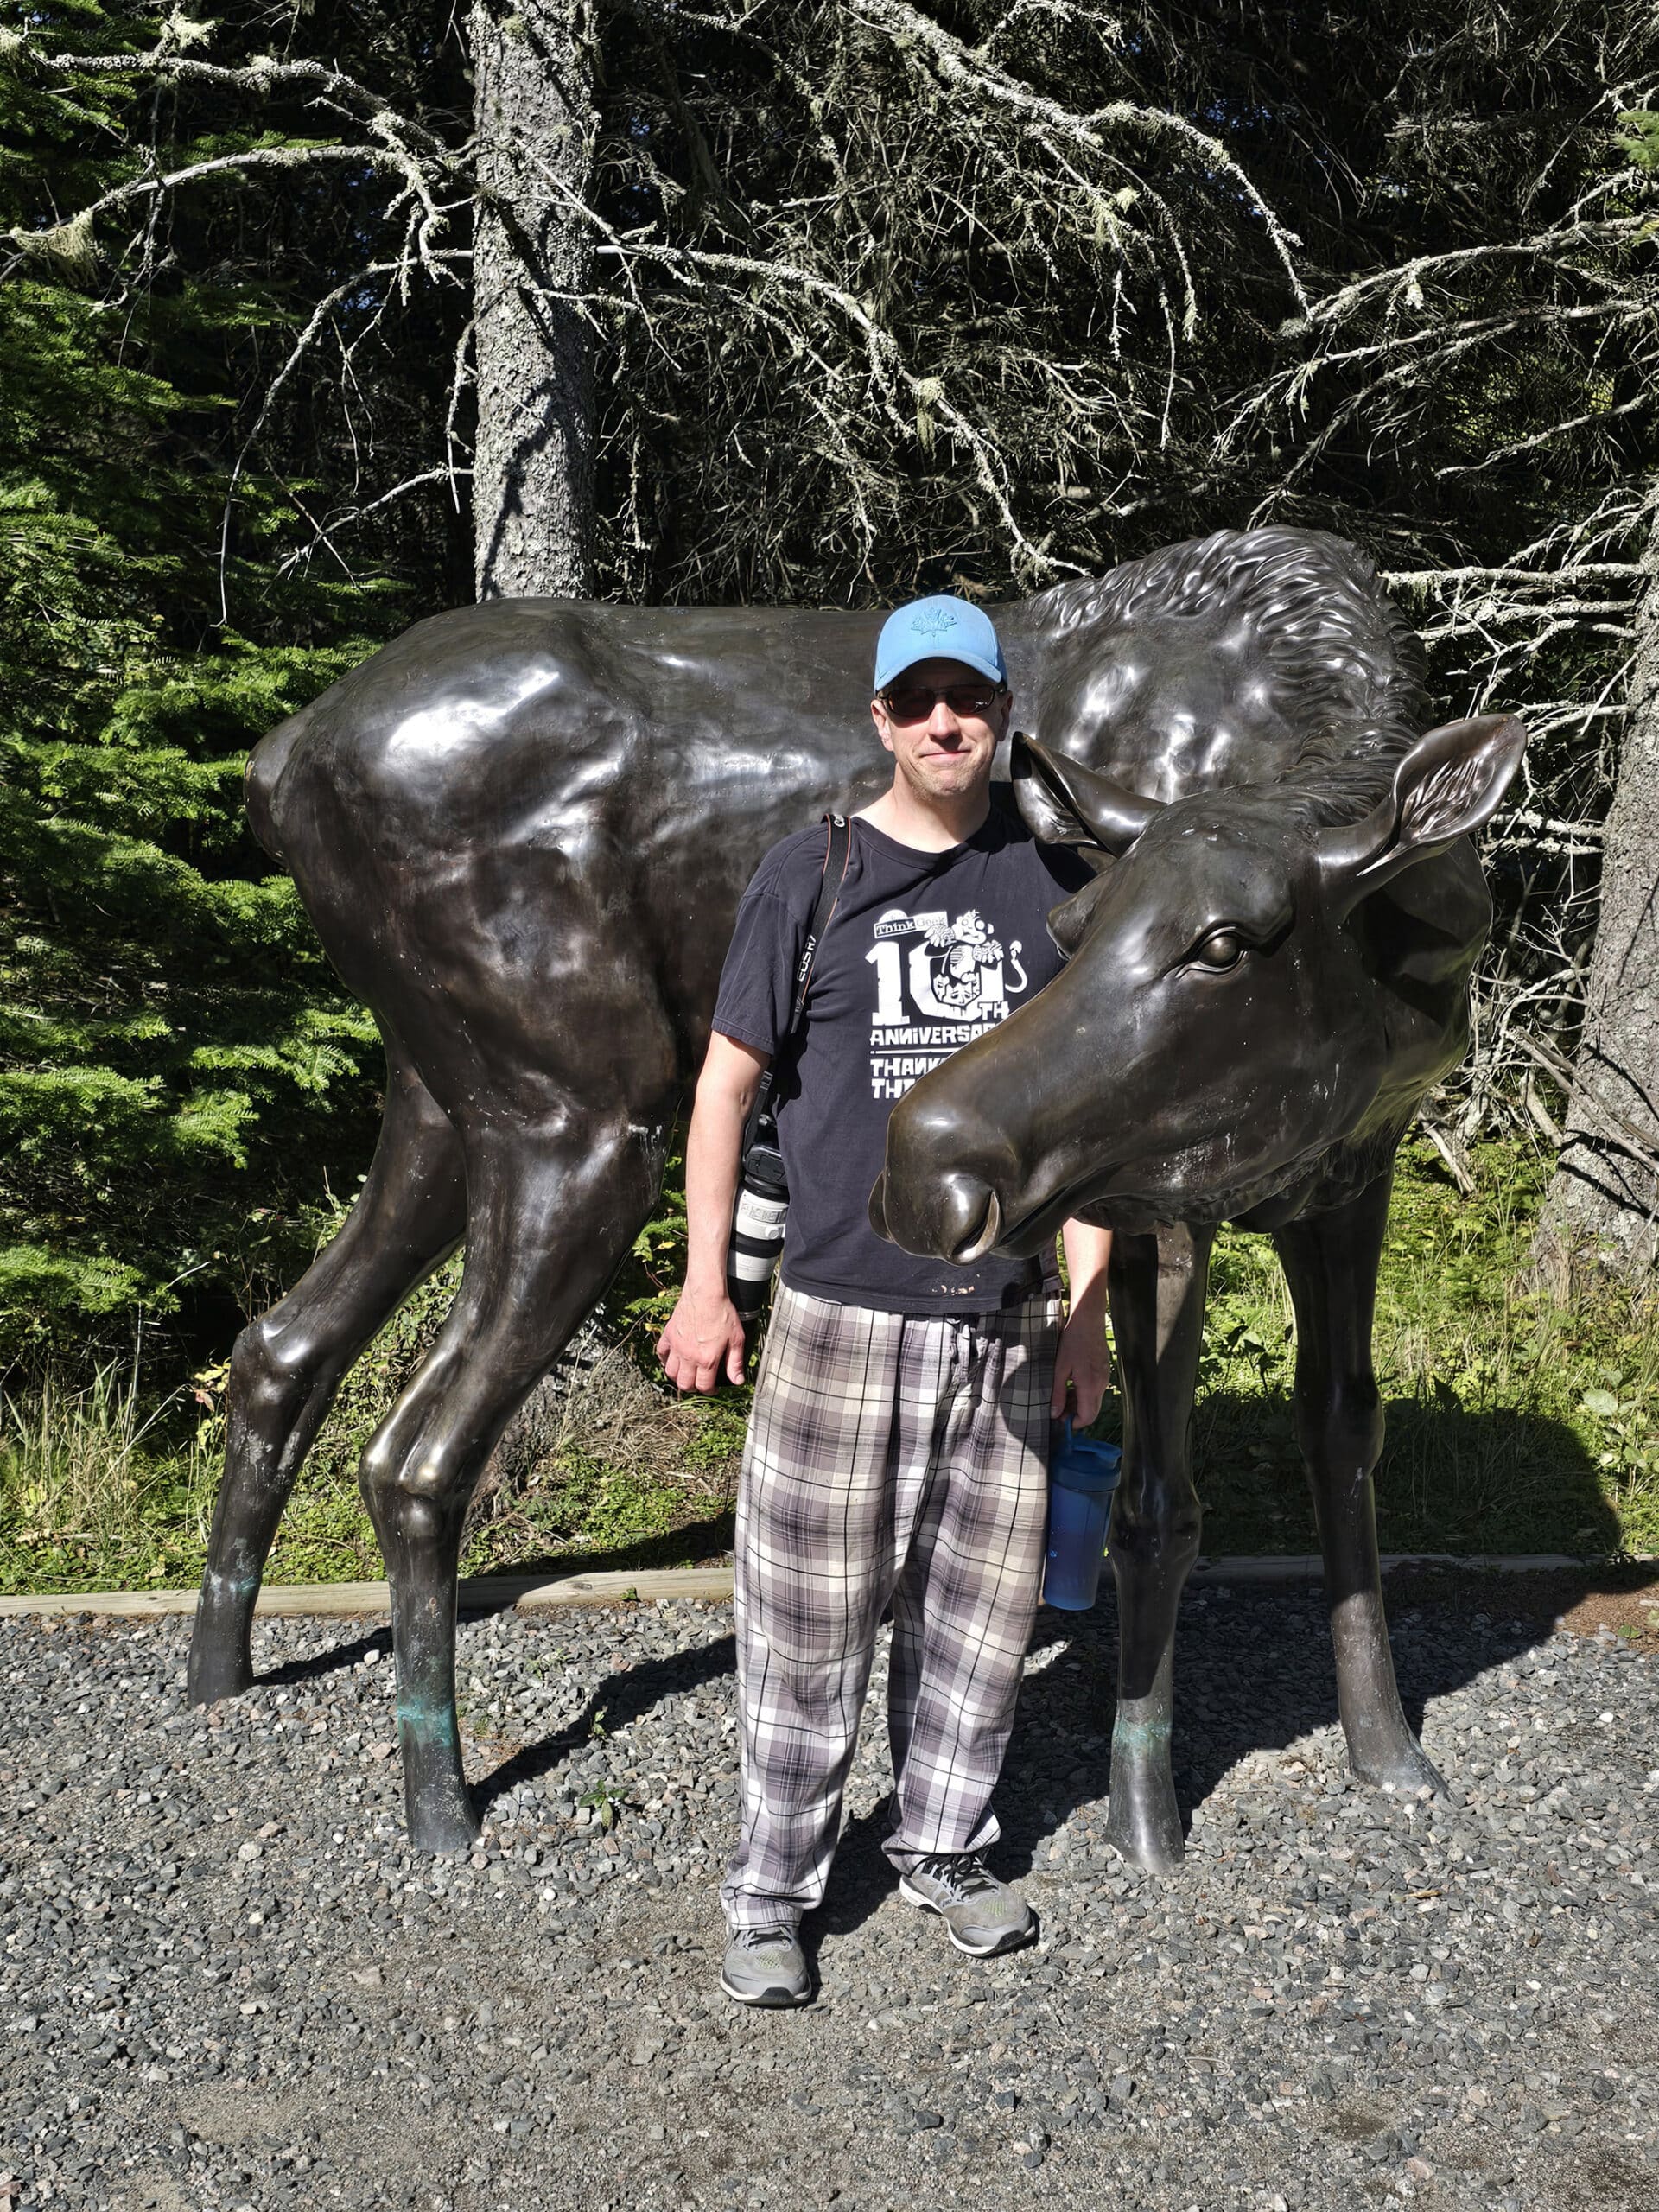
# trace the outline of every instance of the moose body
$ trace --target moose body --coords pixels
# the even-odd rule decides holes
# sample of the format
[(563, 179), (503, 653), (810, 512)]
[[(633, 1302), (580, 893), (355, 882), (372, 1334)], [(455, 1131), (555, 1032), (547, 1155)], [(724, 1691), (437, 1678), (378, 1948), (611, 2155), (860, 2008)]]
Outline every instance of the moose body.
[[(241, 1334), (232, 1357), (227, 1454), (191, 1655), (190, 1694), (200, 1701), (247, 1687), (253, 1600), (284, 1501), (342, 1376), (411, 1288), (464, 1242), (462, 1283), (432, 1351), (365, 1450), (360, 1477), (391, 1580), (407, 1804), (415, 1841), (455, 1848), (475, 1834), (454, 1710), (454, 1610), (461, 1526), (473, 1485), (507, 1421), (601, 1294), (653, 1203), (667, 1129), (701, 1057), (737, 899), (766, 849), (830, 806), (861, 806), (885, 785), (863, 684), (880, 616), (499, 601), (422, 623), (267, 737), (249, 765), (249, 814), (264, 844), (288, 866), (335, 967), (377, 1015), (389, 1063), (385, 1124), (365, 1186), (342, 1230), (292, 1292)], [(1442, 838), (1439, 854), (1343, 916), (1304, 904), (1260, 960), (1294, 969), (1295, 1041), (1118, 994), (1128, 1027), (1113, 1033), (1109, 945), (1135, 934), (1113, 906), (1115, 861), (1055, 918), (1073, 966), (1022, 1013), (924, 1080), (897, 1110), (874, 1217), (911, 1249), (951, 1251), (1052, 1233), (1058, 1203), (1121, 1227), (1111, 1292), (1128, 1408), (1128, 1470), (1113, 1533), (1125, 1639), (1112, 1786), (1113, 1835), (1143, 1864), (1170, 1865), (1180, 1852), (1166, 1748), (1174, 1605), (1198, 1541), (1186, 1438), (1211, 1230), (1224, 1217), (1272, 1228), (1290, 1274), (1303, 1339), (1297, 1402), (1327, 1548), (1344, 1719), (1361, 1770), (1389, 1779), (1433, 1780), (1399, 1712), (1381, 1608), (1369, 1488), (1381, 1427), (1369, 1364), (1370, 1313), (1392, 1150), (1421, 1094), (1464, 1049), (1467, 977), (1490, 915), (1471, 849)], [(1412, 752), (1421, 703), (1412, 642), (1355, 550), (1315, 532), (1222, 534), (997, 611), (1016, 699), (1015, 791), (1039, 833), (1126, 855), (1143, 833), (1170, 849), (1136, 881), (1177, 915), (1192, 883), (1183, 850), (1211, 856), (1258, 813), (1286, 843), (1285, 880), (1385, 803)], [(1128, 1166), (1102, 1139), (1092, 1099), (1146, 1106), (1152, 1135)], [(1052, 1058), (1016, 1065), (984, 1049), (1041, 1033)], [(1167, 832), (1196, 793), (1218, 810), (1210, 831)]]

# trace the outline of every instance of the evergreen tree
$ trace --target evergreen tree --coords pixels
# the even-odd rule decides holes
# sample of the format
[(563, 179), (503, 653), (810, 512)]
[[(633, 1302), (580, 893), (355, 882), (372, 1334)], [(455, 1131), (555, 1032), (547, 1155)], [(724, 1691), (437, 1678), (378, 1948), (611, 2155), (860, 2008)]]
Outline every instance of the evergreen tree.
[[(873, 603), (912, 588), (1026, 589), (1208, 529), (1275, 515), (1357, 536), (1421, 607), (1447, 712), (1500, 700), (1539, 725), (1529, 789), (1499, 834), (1506, 898), (1481, 1074), (1442, 1135), (1450, 1157), (1494, 1109), (1553, 1125), (1541, 1069), (1565, 1065), (1594, 916), (1594, 874), (1655, 483), (1650, 136), (1659, 68), (1646, 18), (1530, 0), (1518, 16), (1412, 0), (1381, 10), (1217, 4), (1004, 9), (984, 0), (721, 0), (690, 13), (650, 0), (543, 10), (573, 80), (555, 92), (582, 127), (553, 162), (519, 129), (505, 165), (491, 119), (541, 112), (512, 11), (363, 8), (276, 20), (245, 3), (210, 27), (150, 1), (54, 0), (0, 41), (0, 1349), (116, 1340), (142, 1308), (218, 1341), (305, 1260), (325, 1187), (350, 1187), (371, 1140), (378, 1046), (324, 965), (290, 888), (245, 830), (238, 776), (247, 745), (396, 628), (474, 589), (474, 453), (490, 509), (573, 517), (562, 569), (542, 520), (517, 537), (509, 587), (581, 581), (630, 599)], [(509, 355), (540, 315), (569, 459), (516, 486)], [(471, 211), (489, 193), (484, 260), (518, 318), (479, 372)]]
[[(354, 578), (287, 559), (315, 514), (351, 488), (337, 420), (320, 424), (305, 405), (268, 416), (258, 459), (237, 468), (251, 417), (304, 300), (305, 261), (352, 257), (350, 183), (334, 179), (310, 208), (279, 214), (254, 188), (128, 203), (138, 239), (109, 259), (97, 224), (51, 218), (121, 193), (154, 171), (260, 145), (260, 123), (115, 70), (43, 69), (39, 51), (152, 52), (156, 17), (85, 5), (34, 13), (30, 41), (0, 47), (5, 139), (0, 337), (0, 1354), (129, 1339), (135, 1313), (181, 1315), (211, 1339), (308, 1258), (325, 1174), (350, 1179), (372, 1136), (378, 1039), (328, 972), (289, 884), (254, 846), (243, 819), (239, 778), (247, 746), (443, 591), (442, 565), (415, 536), (372, 550)], [(376, 396), (383, 412), (420, 412), (420, 376)]]
[[(364, 1153), (376, 1058), (363, 1018), (334, 990), (290, 893), (241, 828), (237, 776), (245, 745), (403, 620), (470, 588), (467, 465), (475, 442), (500, 502), (504, 423), (478, 421), (468, 268), (472, 181), (491, 194), (496, 292), (514, 252), (519, 305), (587, 317), (606, 405), (601, 584), (642, 596), (868, 597), (963, 567), (982, 589), (1098, 564), (1140, 463), (1173, 482), (1193, 446), (1188, 352), (1219, 296), (1191, 252), (1211, 212), (1220, 259), (1264, 265), (1262, 302), (1293, 299), (1284, 244), (1214, 138), (1177, 114), (1143, 114), (1121, 50), (1079, 10), (1056, 10), (1059, 46), (1022, 37), (991, 54), (884, 0), (857, 20), (797, 1), (721, 22), (618, 9), (604, 18), (589, 264), (556, 264), (556, 200), (532, 133), (517, 132), (512, 194), (502, 197), (500, 149), (468, 136), (475, 105), (449, 17), (368, 8), (345, 23), (296, 18), (281, 50), (251, 10), (208, 29), (156, 7), (48, 6), (7, 47), (10, 392), (0, 482), (62, 557), (45, 570), (16, 536), (6, 614), (18, 641), (3, 727), (14, 764), (3, 830), (10, 1166), (0, 1201), (10, 1341), (91, 1335), (190, 1297), (256, 1304), (298, 1265), (325, 1174), (348, 1180)], [(473, 29), (488, 51), (475, 111), (487, 129), (524, 108), (491, 93), (520, 54), (512, 22), (479, 10)], [(485, 378), (495, 416), (520, 403)]]
[(1307, 259), (1312, 310), (1276, 338), (1277, 360), (1242, 399), (1222, 448), (1253, 487), (1252, 513), (1343, 531), (1369, 546), (1424, 630), (1445, 713), (1518, 710), (1532, 733), (1524, 769), (1484, 848), (1501, 916), (1479, 989), (1476, 1056), (1431, 1128), (1453, 1173), (1468, 1181), (1465, 1147), (1492, 1120), (1516, 1122), (1567, 1149), (1548, 1211), (1561, 1242), (1590, 1230), (1638, 1272), (1650, 1255), (1659, 1156), (1659, 1027), (1643, 977), (1659, 869), (1649, 786), (1659, 601), (1650, 587), (1659, 504), (1659, 311), (1652, 243), (1659, 217), (1659, 22), (1651, 10), (1544, 0), (1500, 9), (1418, 0), (1350, 21), (1349, 130), (1329, 193), (1336, 214)]

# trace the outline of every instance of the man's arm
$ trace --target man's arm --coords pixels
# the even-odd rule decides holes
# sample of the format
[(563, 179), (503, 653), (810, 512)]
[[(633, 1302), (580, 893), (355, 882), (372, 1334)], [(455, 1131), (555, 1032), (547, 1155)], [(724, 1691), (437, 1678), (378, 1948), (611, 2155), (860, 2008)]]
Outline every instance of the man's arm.
[(1057, 1355), (1052, 1414), (1060, 1419), (1067, 1409), (1068, 1384), (1074, 1395), (1073, 1415), (1079, 1427), (1086, 1427), (1096, 1417), (1113, 1370), (1105, 1336), (1107, 1312), (1107, 1273), (1112, 1240), (1111, 1232), (1075, 1220), (1065, 1223), (1061, 1231), (1070, 1287), (1070, 1307)]
[(744, 1327), (727, 1293), (726, 1266), (743, 1133), (768, 1056), (717, 1032), (712, 1033), (696, 1089), (686, 1147), (687, 1269), (684, 1287), (656, 1350), (670, 1380), (681, 1390), (712, 1391), (723, 1374), (734, 1383), (742, 1382), (744, 1370)]

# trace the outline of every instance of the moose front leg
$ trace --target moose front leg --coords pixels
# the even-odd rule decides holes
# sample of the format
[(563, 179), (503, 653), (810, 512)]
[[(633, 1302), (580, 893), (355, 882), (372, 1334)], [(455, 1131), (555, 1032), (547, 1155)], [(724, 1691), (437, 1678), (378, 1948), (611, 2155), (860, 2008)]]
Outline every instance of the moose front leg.
[(1294, 1301), (1299, 1340), (1294, 1403), (1299, 1439), (1308, 1470), (1322, 1551), (1342, 1721), (1354, 1773), (1367, 1783), (1444, 1790), (1445, 1782), (1422, 1751), (1402, 1713), (1395, 1680), (1382, 1595), (1372, 1477), (1383, 1442), (1384, 1416), (1372, 1366), (1371, 1340), (1377, 1271), (1387, 1226), (1392, 1167), (1348, 1205), (1288, 1226), (1274, 1237)]
[(1131, 1863), (1154, 1872), (1173, 1872), (1185, 1854), (1171, 1765), (1173, 1641), (1179, 1596), (1198, 1549), (1201, 1513), (1191, 1471), (1191, 1432), (1212, 1230), (1176, 1224), (1151, 1234), (1115, 1236), (1108, 1281), (1124, 1403), (1124, 1453), (1109, 1540), (1121, 1613), (1118, 1696), (1112, 1745), (1108, 1839)]

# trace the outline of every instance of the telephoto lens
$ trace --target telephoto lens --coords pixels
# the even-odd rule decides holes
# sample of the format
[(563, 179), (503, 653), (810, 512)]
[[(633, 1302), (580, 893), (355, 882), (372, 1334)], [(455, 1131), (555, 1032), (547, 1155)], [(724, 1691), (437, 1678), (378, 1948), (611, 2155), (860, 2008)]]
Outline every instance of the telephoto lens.
[(728, 1248), (727, 1275), (728, 1294), (747, 1329), (761, 1313), (784, 1242), (789, 1195), (784, 1164), (775, 1141), (760, 1134), (746, 1153)]

